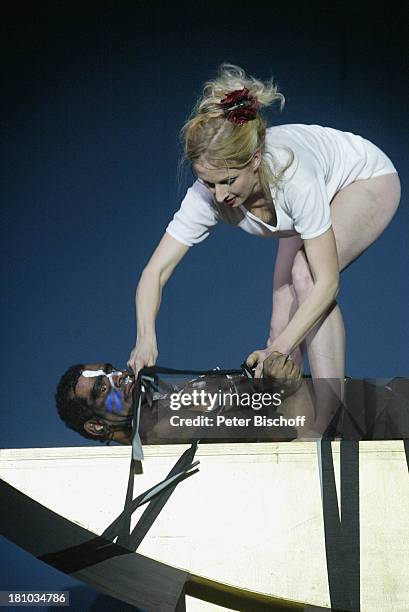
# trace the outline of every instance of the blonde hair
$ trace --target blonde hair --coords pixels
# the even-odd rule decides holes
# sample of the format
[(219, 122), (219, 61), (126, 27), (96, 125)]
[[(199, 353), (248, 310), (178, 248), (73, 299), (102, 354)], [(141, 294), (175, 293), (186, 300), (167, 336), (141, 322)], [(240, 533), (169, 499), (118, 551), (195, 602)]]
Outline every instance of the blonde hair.
[[(216, 165), (222, 164), (228, 168), (243, 168), (251, 161), (257, 148), (261, 150), (261, 161), (258, 171), (261, 185), (265, 193), (269, 194), (269, 184), (277, 184), (293, 161), (294, 155), (290, 150), (290, 159), (284, 167), (279, 167), (271, 154), (265, 150), (265, 138), (267, 123), (260, 111), (279, 100), (281, 111), (285, 102), (284, 96), (278, 90), (272, 79), (264, 82), (246, 74), (243, 69), (233, 64), (224, 63), (219, 67), (217, 77), (205, 83), (202, 96), (198, 100), (189, 119), (182, 128), (181, 135), (184, 141), (185, 157), (193, 164), (201, 159)], [(247, 121), (241, 126), (227, 119), (223, 108), (220, 103), (227, 93), (247, 88), (250, 95), (257, 99), (258, 109), (255, 118)]]

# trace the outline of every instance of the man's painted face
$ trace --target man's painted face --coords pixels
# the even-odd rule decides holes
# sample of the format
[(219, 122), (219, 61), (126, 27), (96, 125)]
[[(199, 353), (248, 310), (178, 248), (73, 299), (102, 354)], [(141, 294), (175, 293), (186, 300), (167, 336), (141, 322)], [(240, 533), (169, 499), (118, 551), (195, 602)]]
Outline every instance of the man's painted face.
[(104, 419), (113, 423), (123, 420), (124, 418), (132, 416), (133, 402), (133, 390), (135, 382), (135, 376), (127, 371), (117, 369), (109, 363), (86, 364), (83, 371), (79, 377), (76, 385), (74, 391), (76, 397), (86, 400), (87, 404), (93, 408), (96, 415)]
[(217, 203), (226, 205), (233, 208), (242, 205), (253, 196), (259, 188), (259, 182), (257, 172), (258, 165), (256, 160), (254, 160), (242, 169), (227, 168), (213, 165), (206, 161), (201, 161), (194, 164), (193, 168), (200, 181), (212, 192)]

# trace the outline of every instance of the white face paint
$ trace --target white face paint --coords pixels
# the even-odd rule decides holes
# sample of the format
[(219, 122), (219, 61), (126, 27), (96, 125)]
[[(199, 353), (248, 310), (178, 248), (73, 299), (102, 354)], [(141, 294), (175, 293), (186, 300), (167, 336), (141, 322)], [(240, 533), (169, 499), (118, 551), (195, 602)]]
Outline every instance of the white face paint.
[[(115, 370), (107, 374), (103, 369), (99, 370), (84, 370), (81, 375), (87, 378), (92, 378), (100, 376), (105, 376), (108, 378), (112, 388), (117, 388), (117, 385), (115, 385), (114, 378), (120, 376), (124, 374), (124, 372)], [(121, 386), (128, 384), (133, 379), (129, 373), (121, 382)]]
[(91, 378), (103, 375), (107, 375), (106, 374), (102, 369), (100, 370), (86, 370), (82, 371), (81, 375), (87, 378)]

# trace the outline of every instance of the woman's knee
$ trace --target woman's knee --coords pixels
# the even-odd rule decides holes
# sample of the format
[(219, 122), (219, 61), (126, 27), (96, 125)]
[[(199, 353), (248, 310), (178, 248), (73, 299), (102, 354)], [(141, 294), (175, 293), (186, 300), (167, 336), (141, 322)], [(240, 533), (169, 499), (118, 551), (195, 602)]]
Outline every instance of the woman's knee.
[(299, 251), (295, 257), (291, 271), (293, 287), (296, 295), (301, 298), (311, 291), (314, 283), (310, 269), (305, 255), (303, 251)]

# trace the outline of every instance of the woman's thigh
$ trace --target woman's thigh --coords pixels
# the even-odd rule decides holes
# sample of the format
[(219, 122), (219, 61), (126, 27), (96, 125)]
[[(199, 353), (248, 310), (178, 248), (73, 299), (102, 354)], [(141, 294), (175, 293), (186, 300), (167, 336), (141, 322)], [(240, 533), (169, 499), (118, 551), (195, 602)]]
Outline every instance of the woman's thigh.
[(274, 288), (277, 289), (283, 286), (292, 284), (292, 268), (295, 257), (297, 253), (303, 246), (303, 241), (299, 235), (295, 235), (287, 238), (280, 238), (277, 254), (274, 267)]
[(336, 194), (331, 203), (331, 217), (337, 246), (340, 271), (344, 269), (365, 251), (382, 233), (394, 216), (400, 200), (400, 183), (398, 175), (394, 173), (380, 176), (365, 180), (356, 181)]

